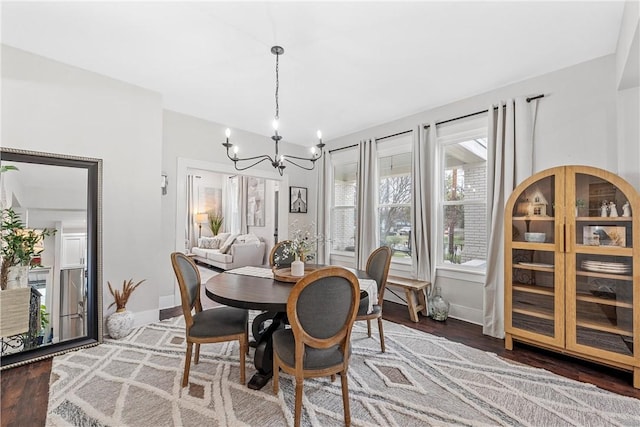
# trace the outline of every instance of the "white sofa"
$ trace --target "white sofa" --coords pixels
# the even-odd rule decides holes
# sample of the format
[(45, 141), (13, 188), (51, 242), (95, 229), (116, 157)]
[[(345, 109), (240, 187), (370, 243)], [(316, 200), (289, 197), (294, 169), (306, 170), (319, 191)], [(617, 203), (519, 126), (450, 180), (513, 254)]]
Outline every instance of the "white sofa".
[[(217, 247), (216, 242), (211, 243), (214, 238), (198, 238), (198, 247), (193, 247), (191, 250), (195, 260), (221, 269), (226, 270), (246, 266), (252, 266), (263, 265), (266, 247), (266, 243), (260, 238), (254, 235), (227, 235), (223, 243), (217, 235), (216, 237), (221, 247)], [(228, 243), (227, 247), (222, 246), (226, 243)]]

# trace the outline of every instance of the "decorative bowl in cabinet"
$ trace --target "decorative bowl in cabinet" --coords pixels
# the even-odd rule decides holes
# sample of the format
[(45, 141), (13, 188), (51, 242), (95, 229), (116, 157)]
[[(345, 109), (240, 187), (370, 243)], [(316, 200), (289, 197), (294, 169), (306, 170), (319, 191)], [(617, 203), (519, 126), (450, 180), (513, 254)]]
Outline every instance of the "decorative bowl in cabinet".
[(530, 232), (526, 232), (524, 237), (527, 242), (532, 242), (541, 243), (545, 242), (546, 236), (546, 234), (544, 233)]

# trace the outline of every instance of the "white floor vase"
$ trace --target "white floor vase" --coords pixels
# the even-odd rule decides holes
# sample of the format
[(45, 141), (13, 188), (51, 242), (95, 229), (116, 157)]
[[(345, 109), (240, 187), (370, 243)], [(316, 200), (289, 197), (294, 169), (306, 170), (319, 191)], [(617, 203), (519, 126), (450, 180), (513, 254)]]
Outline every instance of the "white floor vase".
[(120, 339), (126, 337), (131, 331), (133, 327), (134, 319), (133, 313), (125, 310), (119, 312), (117, 311), (109, 316), (107, 320), (107, 329), (111, 338), (116, 339)]

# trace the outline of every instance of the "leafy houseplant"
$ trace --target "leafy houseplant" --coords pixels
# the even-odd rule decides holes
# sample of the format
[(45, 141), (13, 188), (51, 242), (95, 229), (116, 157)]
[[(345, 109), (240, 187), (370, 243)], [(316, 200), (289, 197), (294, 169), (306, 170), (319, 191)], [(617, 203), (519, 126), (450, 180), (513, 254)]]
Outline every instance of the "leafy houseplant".
[(224, 219), (224, 217), (219, 214), (211, 212), (208, 215), (208, 217), (209, 227), (211, 231), (213, 236), (214, 236), (218, 235)]
[(2, 210), (2, 219), (1, 224), (2, 228), (1, 235), (2, 250), (1, 248), (2, 260), (0, 268), (0, 288), (4, 290), (7, 286), (8, 281), (9, 269), (16, 266), (29, 267), (33, 258), (41, 253), (43, 249), (35, 248), (39, 243), (43, 241), (44, 237), (54, 235), (57, 230), (53, 229), (45, 229), (38, 231), (30, 229), (26, 229), (19, 215), (11, 208), (6, 208)]

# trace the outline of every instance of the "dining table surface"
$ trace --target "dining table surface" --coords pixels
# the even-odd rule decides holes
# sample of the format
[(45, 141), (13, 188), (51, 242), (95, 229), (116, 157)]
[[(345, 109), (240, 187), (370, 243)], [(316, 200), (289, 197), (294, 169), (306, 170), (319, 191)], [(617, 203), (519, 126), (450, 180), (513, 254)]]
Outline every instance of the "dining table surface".
[[(248, 309), (277, 312), (286, 312), (287, 299), (295, 283), (276, 280), (273, 276), (271, 268), (267, 266), (249, 266), (226, 271), (210, 278), (205, 284), (205, 292), (208, 298), (219, 303), (229, 306)], [(359, 279), (361, 290), (367, 292), (370, 297), (370, 305), (377, 303), (377, 286), (374, 280), (363, 270), (347, 268)], [(308, 269), (316, 269), (325, 266), (316, 264), (307, 264)]]

